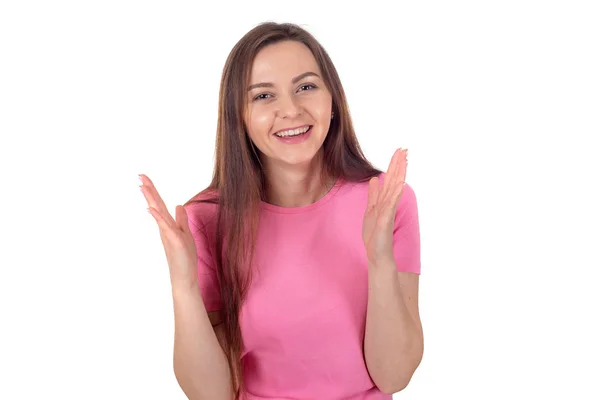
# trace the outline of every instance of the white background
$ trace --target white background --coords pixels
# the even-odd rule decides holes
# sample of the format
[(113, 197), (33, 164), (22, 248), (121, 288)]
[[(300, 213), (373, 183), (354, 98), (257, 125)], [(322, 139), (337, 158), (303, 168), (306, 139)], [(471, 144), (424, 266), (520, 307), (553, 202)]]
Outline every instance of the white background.
[(221, 3), (137, 1), (0, 2), (0, 170), (1, 177), (0, 268), (0, 399), (185, 399), (172, 371), (173, 314), (168, 269), (156, 225), (137, 186), (139, 172), (153, 179), (171, 211), (209, 184), (212, 168), (220, 75), (227, 54), (244, 33), (261, 21), (295, 22), (310, 30), (330, 53), (345, 87), (359, 139), (369, 159), (385, 170), (395, 147), (408, 147), (410, 161), (407, 179), (418, 196), (422, 239), (421, 312), (425, 335), (425, 356), (409, 386), (394, 399), (599, 399), (600, 348), (598, 276), (600, 238), (598, 137), (600, 133), (600, 14), (594, 1), (425, 1), (395, 4), (372, 1), (355, 5), (322, 1)]

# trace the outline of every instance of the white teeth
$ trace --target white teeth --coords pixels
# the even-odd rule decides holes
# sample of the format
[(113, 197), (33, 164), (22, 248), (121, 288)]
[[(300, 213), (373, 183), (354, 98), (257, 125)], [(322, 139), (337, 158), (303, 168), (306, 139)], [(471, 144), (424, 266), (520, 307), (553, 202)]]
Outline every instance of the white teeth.
[(285, 137), (296, 136), (304, 133), (308, 131), (310, 127), (308, 125), (307, 127), (295, 129), (293, 130), (282, 131), (275, 134), (277, 136), (281, 137)]

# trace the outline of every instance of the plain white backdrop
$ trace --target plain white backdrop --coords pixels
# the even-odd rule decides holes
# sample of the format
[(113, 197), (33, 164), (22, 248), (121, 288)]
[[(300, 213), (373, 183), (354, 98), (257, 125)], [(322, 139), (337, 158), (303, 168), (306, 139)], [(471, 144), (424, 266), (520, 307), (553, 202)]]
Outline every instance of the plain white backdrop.
[(409, 386), (394, 399), (599, 399), (597, 379), (599, 372), (600, 164), (596, 145), (600, 130), (600, 14), (595, 1), (448, 1), (339, 3), (322, 1), (280, 2), (54, 1), (13, 1), (0, 2), (0, 238), (0, 399), (32, 399), (185, 399), (172, 371), (173, 317), (168, 267), (156, 225), (139, 190), (137, 174), (144, 173), (153, 179), (171, 211), (208, 185), (212, 171), (220, 73), (230, 49), (243, 34), (261, 21), (296, 22), (311, 31), (330, 53), (344, 84), (359, 139), (368, 158), (385, 170), (395, 147), (407, 147), (411, 156), (406, 179), (416, 192), (420, 214), (422, 249), (420, 306), (425, 335), (425, 355)]

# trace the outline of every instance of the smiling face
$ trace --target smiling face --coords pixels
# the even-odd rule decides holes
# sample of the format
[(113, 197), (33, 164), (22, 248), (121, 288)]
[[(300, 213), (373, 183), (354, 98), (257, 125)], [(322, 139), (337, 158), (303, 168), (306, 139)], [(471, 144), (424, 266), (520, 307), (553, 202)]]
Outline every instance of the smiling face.
[(322, 146), (330, 126), (332, 109), (332, 97), (326, 86), (315, 58), (309, 48), (297, 41), (286, 41), (266, 46), (256, 55), (251, 71), (249, 87), (246, 96), (247, 106), (244, 121), (249, 137), (262, 154), (261, 159), (267, 166), (276, 164), (282, 165), (309, 165)]

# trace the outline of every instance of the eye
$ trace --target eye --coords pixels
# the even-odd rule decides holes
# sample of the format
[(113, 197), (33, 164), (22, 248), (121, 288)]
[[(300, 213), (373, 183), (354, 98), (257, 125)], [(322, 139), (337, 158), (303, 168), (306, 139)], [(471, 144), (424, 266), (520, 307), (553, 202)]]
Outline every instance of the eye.
[[(272, 97), (272, 95), (268, 93), (261, 93), (253, 98), (253, 101), (265, 100), (271, 97)], [(299, 87), (300, 91), (303, 91), (312, 90), (317, 88), (317, 86), (313, 84), (305, 84)]]
[[(313, 84), (305, 84), (300, 87), (303, 91), (310, 90), (315, 88), (317, 87)], [(309, 88), (307, 89), (304, 88)]]
[(270, 94), (266, 93), (262, 93), (258, 95), (252, 100), (263, 100), (267, 98), (266, 96), (270, 96)]

